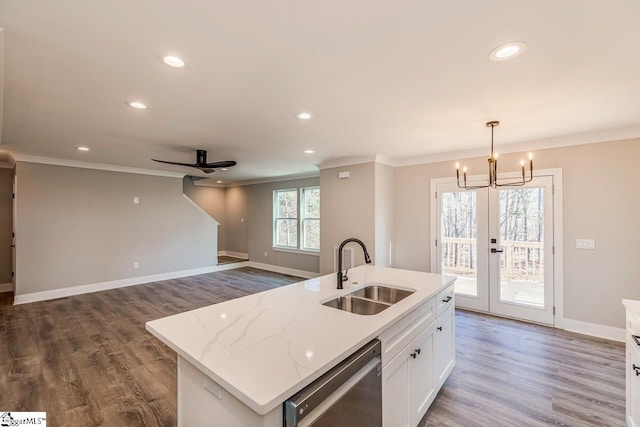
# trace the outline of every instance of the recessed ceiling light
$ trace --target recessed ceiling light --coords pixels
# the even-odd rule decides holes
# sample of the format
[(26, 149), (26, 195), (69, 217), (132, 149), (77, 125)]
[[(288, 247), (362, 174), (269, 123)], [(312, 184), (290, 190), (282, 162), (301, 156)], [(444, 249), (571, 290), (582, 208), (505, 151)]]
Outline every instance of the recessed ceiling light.
[(90, 151), (90, 148), (89, 147), (81, 146), (76, 148), (78, 149), (76, 150), (83, 151)]
[(304, 150), (304, 153), (307, 154), (311, 154), (315, 153), (315, 151), (310, 149)]
[(527, 46), (525, 42), (520, 41), (516, 41), (501, 45), (492, 50), (489, 55), (489, 58), (494, 61), (501, 61), (514, 58), (519, 55), (526, 50)]
[(130, 101), (132, 102), (127, 102), (127, 106), (128, 105), (133, 108), (138, 109), (147, 109), (147, 106), (144, 104), (140, 102), (136, 101)]
[(219, 184), (223, 182), (220, 180), (217, 181), (218, 185)]
[(224, 171), (228, 171), (228, 168), (222, 168), (219, 170)]
[(164, 63), (172, 67), (179, 68), (180, 68), (184, 67), (185, 63), (184, 62), (181, 58), (174, 56), (165, 56), (163, 59)]
[(305, 112), (301, 112), (296, 115), (296, 117), (303, 120), (307, 120), (311, 118), (311, 115), (309, 113)]

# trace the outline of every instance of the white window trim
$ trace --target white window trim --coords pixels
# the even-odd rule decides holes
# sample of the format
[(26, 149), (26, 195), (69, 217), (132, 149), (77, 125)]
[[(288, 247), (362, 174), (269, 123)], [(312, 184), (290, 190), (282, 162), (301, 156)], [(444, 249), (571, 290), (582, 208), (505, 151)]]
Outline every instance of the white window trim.
[(298, 249), (301, 251), (315, 253), (319, 253), (320, 249), (307, 248), (303, 246), (304, 244), (304, 221), (308, 219), (313, 220), (321, 221), (321, 217), (312, 217), (308, 218), (306, 214), (306, 210), (305, 191), (310, 190), (320, 190), (320, 186), (313, 186), (307, 187), (300, 188), (299, 197), (300, 195), (299, 226), (299, 240)]
[[(282, 252), (302, 254), (306, 255), (319, 256), (321, 249), (311, 249), (302, 247), (304, 239), (303, 234), (303, 223), (306, 218), (304, 216), (304, 191), (309, 190), (320, 189), (320, 186), (311, 186), (309, 187), (291, 188), (279, 189), (273, 190), (272, 207), (272, 249), (278, 252)], [(277, 219), (283, 219), (296, 220), (297, 224), (297, 246), (282, 246), (276, 244), (277, 234)], [(294, 190), (297, 194), (297, 218), (282, 218), (277, 216), (277, 206), (276, 202), (278, 193), (293, 192)], [(309, 218), (320, 221), (322, 218)]]
[[(297, 250), (299, 246), (300, 236), (300, 218), (300, 208), (298, 190), (297, 188), (291, 188), (289, 189), (278, 189), (273, 191), (272, 206), (272, 248), (276, 249)], [(296, 238), (296, 246), (287, 246), (277, 245), (277, 219), (290, 220), (296, 220), (298, 232)], [(278, 216), (277, 207), (276, 201), (279, 193), (284, 193), (287, 192), (296, 192), (297, 201), (296, 210), (297, 218), (282, 218)]]

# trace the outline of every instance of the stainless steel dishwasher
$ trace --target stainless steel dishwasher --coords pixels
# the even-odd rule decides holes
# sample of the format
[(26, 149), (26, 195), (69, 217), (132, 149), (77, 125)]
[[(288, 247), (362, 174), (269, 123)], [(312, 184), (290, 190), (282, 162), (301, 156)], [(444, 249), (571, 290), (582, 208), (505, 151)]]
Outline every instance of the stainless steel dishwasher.
[(323, 427), (357, 426), (370, 427), (382, 426), (382, 406), (381, 355), (381, 345), (379, 339), (374, 339), (305, 388), (284, 403), (284, 427), (302, 427), (306, 426)]

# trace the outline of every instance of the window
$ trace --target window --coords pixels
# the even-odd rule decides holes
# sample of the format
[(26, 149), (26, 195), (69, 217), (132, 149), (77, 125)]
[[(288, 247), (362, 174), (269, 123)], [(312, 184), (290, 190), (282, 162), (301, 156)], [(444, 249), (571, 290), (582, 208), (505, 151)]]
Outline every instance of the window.
[(309, 188), (278, 190), (274, 191), (274, 224), (273, 247), (278, 248), (296, 250), (312, 251), (317, 252), (320, 248), (320, 187), (307, 187)]
[(274, 206), (275, 216), (274, 225), (274, 246), (290, 248), (297, 248), (298, 234), (297, 195), (297, 190), (278, 190), (274, 192)]
[(301, 249), (319, 251), (320, 247), (320, 187), (315, 187), (313, 188), (304, 188), (301, 190), (302, 220), (301, 228), (302, 232), (302, 236)]

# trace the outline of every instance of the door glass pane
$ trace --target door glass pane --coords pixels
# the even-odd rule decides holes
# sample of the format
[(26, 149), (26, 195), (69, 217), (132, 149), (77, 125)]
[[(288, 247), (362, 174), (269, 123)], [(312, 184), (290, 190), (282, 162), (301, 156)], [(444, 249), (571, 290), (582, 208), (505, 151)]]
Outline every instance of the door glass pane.
[(458, 277), (455, 283), (455, 292), (458, 294), (474, 296), (478, 296), (477, 275), (477, 195), (475, 191), (466, 191), (464, 192), (447, 192), (441, 193), (442, 208), (441, 217), (441, 273)]
[(544, 308), (544, 188), (522, 188), (520, 189), (499, 189), (500, 209), (500, 221), (499, 225), (500, 243), (502, 250), (500, 264), (500, 301), (535, 306)]

